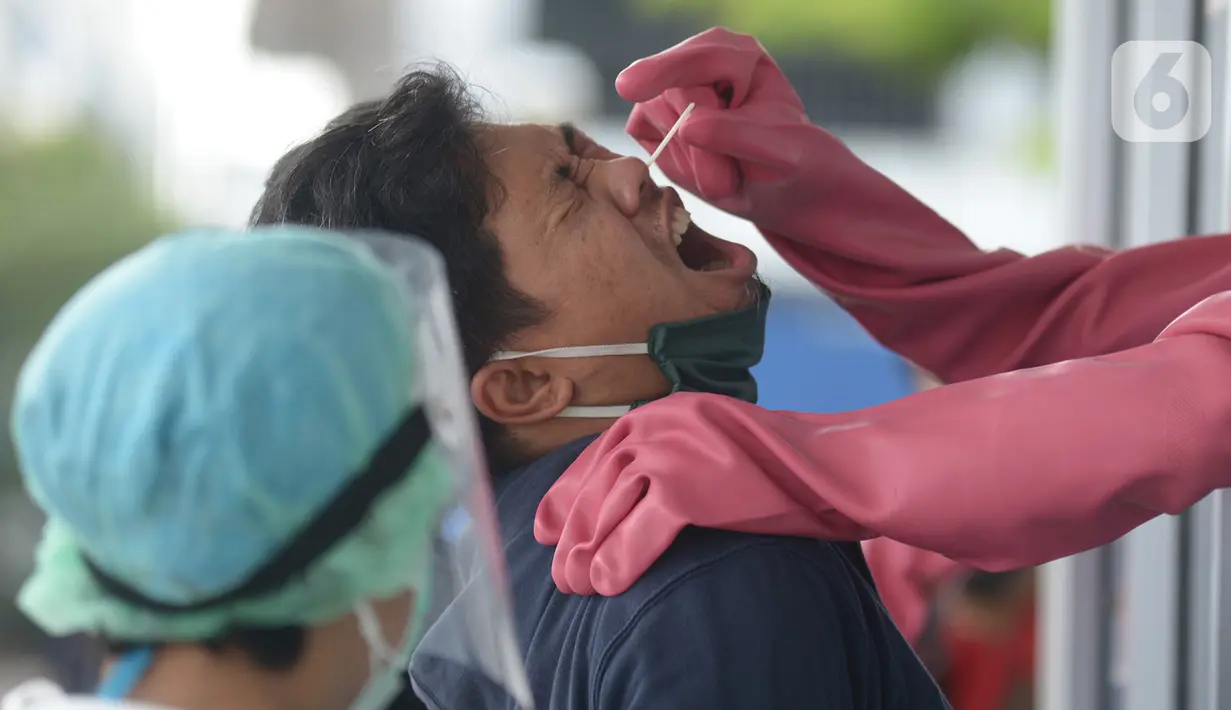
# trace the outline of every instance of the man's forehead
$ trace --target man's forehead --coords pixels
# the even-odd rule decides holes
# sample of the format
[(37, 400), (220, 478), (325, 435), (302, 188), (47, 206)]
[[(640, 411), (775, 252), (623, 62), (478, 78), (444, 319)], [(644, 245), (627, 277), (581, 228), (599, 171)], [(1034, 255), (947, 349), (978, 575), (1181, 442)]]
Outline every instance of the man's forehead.
[(500, 125), (488, 126), (486, 152), (490, 167), (499, 175), (520, 180), (531, 179), (532, 174), (546, 173), (548, 166), (558, 162), (567, 152), (561, 135), (550, 127), (534, 124), (518, 125)]
[(507, 228), (510, 224), (535, 225), (534, 233), (539, 233), (557, 182), (551, 178), (564, 162), (568, 153), (563, 136), (557, 127), (540, 124), (487, 125), (490, 141), (487, 147), (489, 164), (501, 182), (500, 202), (491, 216)]
[(493, 154), (498, 151), (533, 152), (557, 154), (564, 152), (568, 153), (581, 152), (586, 145), (599, 145), (571, 122), (564, 122), (555, 125), (531, 123), (499, 125), (493, 123), (487, 127), (494, 135)]
[(563, 133), (559, 125), (528, 124), (490, 124), (486, 127), (492, 138), (493, 153), (501, 152), (554, 149), (564, 148)]
[(539, 187), (544, 187), (549, 176), (569, 153), (562, 136), (554, 127), (534, 124), (490, 126), (490, 140), (486, 148), (488, 161), (491, 168), (505, 180), (515, 180), (521, 183), (532, 181)]

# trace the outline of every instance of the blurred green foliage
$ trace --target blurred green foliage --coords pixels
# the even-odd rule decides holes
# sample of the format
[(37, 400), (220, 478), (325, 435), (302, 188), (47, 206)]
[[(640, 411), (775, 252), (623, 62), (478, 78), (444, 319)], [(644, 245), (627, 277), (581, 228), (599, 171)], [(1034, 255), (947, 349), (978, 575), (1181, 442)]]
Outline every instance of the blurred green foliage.
[(6, 339), (14, 328), (23, 333), (40, 328), (71, 292), (107, 263), (144, 243), (171, 224), (155, 208), (122, 154), (95, 132), (83, 129), (53, 140), (29, 143), (0, 139), (0, 318)]
[(7, 434), (7, 417), (13, 382), (20, 363), (47, 322), (75, 290), (108, 264), (167, 229), (172, 222), (159, 213), (122, 154), (95, 131), (83, 129), (55, 139), (30, 143), (0, 134), (0, 401), (5, 405), (0, 420), (5, 423), (5, 433), (0, 439), (0, 485), (13, 482), (15, 469)]
[(1018, 163), (1028, 170), (1039, 173), (1054, 172), (1058, 168), (1057, 161), (1054, 128), (1050, 120), (1043, 120), (1034, 125), (1030, 131), (1022, 137), (1014, 157)]
[[(107, 265), (171, 227), (173, 222), (159, 213), (121, 152), (97, 132), (85, 128), (55, 139), (30, 143), (0, 132), (0, 407), (0, 511), (0, 538), (8, 543), (0, 557), (0, 596), (11, 599), (30, 566), (36, 516), (18, 489), (18, 474), (8, 433), (8, 415), (16, 374), (29, 349), (55, 312), (81, 285)], [(0, 605), (0, 634), (8, 651), (30, 647), (37, 637), (12, 606)]]
[(923, 80), (934, 81), (954, 62), (982, 42), (1003, 39), (1043, 51), (1047, 46), (1050, 34), (1052, 0), (632, 0), (642, 12), (651, 17), (685, 13), (709, 24), (716, 24), (757, 36), (772, 53), (814, 50), (819, 45), (851, 59), (870, 63)]

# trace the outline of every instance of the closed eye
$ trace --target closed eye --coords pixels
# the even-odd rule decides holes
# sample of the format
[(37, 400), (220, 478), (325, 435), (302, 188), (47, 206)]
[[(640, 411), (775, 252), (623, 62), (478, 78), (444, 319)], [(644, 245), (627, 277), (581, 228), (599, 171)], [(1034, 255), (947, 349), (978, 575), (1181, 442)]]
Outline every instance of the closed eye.
[(571, 155), (580, 157), (581, 154), (578, 148), (578, 136), (579, 132), (573, 124), (565, 122), (559, 125), (558, 129), (569, 153)]
[(562, 123), (558, 128), (569, 154), (585, 159), (602, 160), (612, 160), (622, 156), (609, 150), (595, 141), (573, 125), (569, 123)]
[[(557, 128), (569, 155), (577, 159), (581, 157), (578, 147), (578, 130), (570, 123), (561, 123)], [(560, 181), (573, 181), (579, 169), (576, 160), (570, 160), (557, 166), (555, 174)]]
[(579, 157), (572, 157), (559, 163), (553, 171), (558, 183), (569, 182), (580, 186), (584, 186), (595, 165), (595, 161)]

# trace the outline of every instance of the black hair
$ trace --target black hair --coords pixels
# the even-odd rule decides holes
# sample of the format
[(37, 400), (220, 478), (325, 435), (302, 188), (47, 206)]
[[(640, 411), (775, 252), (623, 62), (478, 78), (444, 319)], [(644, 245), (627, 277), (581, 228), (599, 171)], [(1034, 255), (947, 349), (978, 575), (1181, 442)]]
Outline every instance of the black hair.
[[(290, 223), (333, 229), (376, 229), (417, 236), (431, 243), (444, 257), (468, 373), (473, 374), (519, 330), (541, 323), (547, 316), (546, 307), (508, 283), (499, 242), (483, 225), (503, 191), (486, 163), (484, 147), (480, 139), (481, 112), (465, 81), (446, 65), (414, 70), (399, 80), (387, 98), (357, 104), (330, 123), (319, 136), (290, 150), (274, 167), (250, 219), (252, 225)], [(480, 424), (489, 461), (495, 471), (511, 468), (525, 459), (500, 426), (480, 415)]]
[[(248, 627), (229, 630), (212, 639), (199, 643), (213, 653), (236, 651), (245, 654), (260, 669), (277, 672), (290, 670), (298, 663), (306, 647), (307, 635), (306, 628), (293, 627)], [(143, 644), (103, 638), (102, 642), (108, 655), (119, 656), (140, 648)]]

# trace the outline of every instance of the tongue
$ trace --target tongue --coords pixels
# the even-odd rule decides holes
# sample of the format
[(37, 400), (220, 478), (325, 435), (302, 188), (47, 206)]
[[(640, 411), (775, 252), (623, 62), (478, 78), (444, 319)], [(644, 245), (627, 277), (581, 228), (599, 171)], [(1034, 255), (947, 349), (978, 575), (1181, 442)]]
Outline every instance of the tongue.
[(691, 224), (684, 234), (678, 252), (681, 259), (685, 266), (694, 271), (715, 271), (724, 269), (729, 267), (730, 263), (725, 254), (711, 243), (708, 237)]

